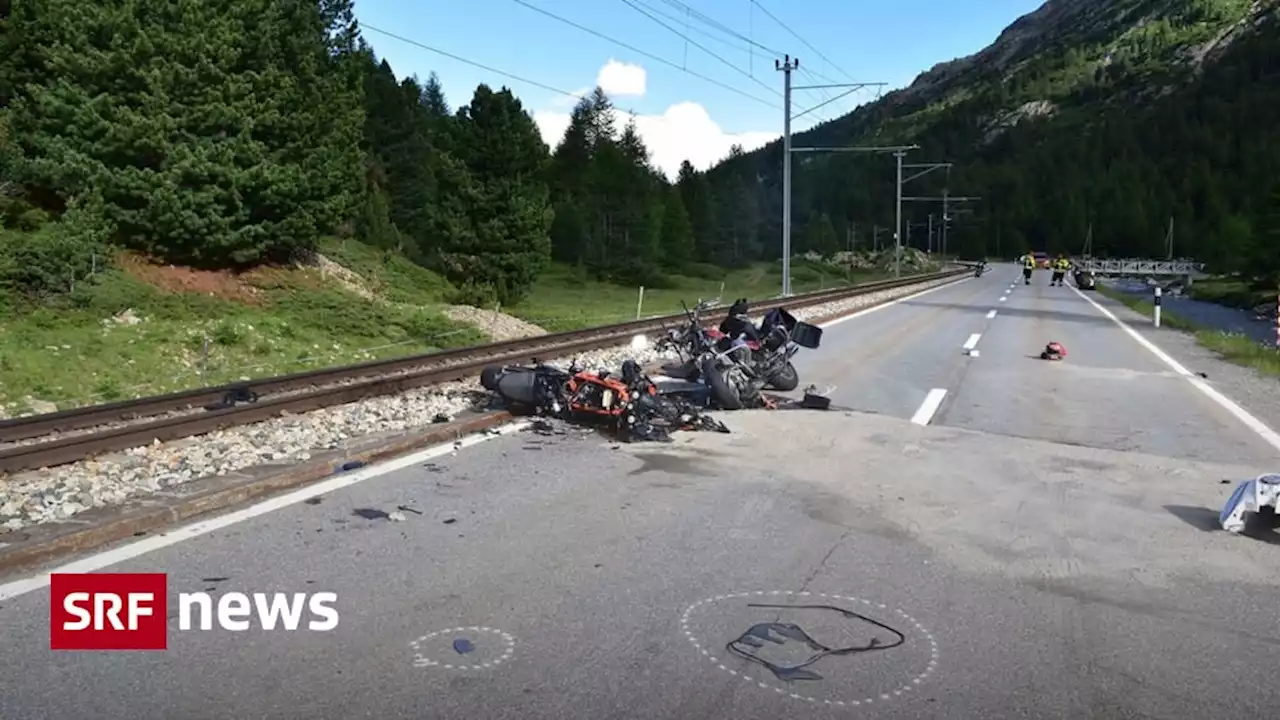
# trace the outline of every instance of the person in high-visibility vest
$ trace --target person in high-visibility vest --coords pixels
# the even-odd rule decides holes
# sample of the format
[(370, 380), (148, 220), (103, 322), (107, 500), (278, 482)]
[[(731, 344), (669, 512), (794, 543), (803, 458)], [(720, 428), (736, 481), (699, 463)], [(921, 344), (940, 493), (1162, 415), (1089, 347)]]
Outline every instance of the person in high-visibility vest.
[(1022, 258), (1023, 267), (1024, 284), (1029, 285), (1031, 284), (1031, 277), (1037, 265), (1037, 261), (1033, 253), (1029, 252)]
[(1071, 265), (1070, 261), (1061, 252), (1051, 265), (1053, 272), (1051, 277), (1050, 286), (1056, 285), (1063, 286), (1065, 274)]

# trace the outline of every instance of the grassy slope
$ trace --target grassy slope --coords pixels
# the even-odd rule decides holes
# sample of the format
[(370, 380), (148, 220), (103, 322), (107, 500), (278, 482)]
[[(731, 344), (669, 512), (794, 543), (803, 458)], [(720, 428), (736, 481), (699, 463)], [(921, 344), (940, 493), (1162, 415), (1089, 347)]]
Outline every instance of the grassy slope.
[[(355, 241), (328, 241), (321, 248), (326, 257), (359, 275), (357, 286), (373, 293), (363, 297), (353, 286), (317, 269), (261, 269), (241, 276), (156, 266), (125, 255), (113, 269), (98, 273), (93, 283), (82, 283), (65, 303), (0, 319), (0, 411), (10, 416), (32, 411), (30, 400), (56, 403), (61, 408), (170, 392), (187, 388), (487, 342), (479, 330), (448, 320), (439, 310), (450, 288), (442, 278), (395, 255), (387, 256)], [(579, 280), (570, 268), (552, 267), (525, 302), (506, 311), (554, 331), (634, 319), (638, 289)], [(678, 313), (681, 302), (717, 296), (723, 281), (725, 298), (773, 296), (781, 287), (777, 263), (724, 273), (722, 278), (692, 278), (673, 276), (670, 289), (645, 290), (644, 315)], [(797, 258), (793, 266), (794, 290), (801, 292), (879, 277), (872, 272), (848, 276)], [(127, 310), (142, 321), (131, 325), (111, 319)]]
[[(26, 411), (28, 397), (68, 407), (289, 372), (486, 341), (477, 330), (450, 321), (432, 308), (446, 287), (439, 277), (398, 258), (387, 259), (354, 242), (344, 247), (331, 243), (324, 251), (360, 269), (391, 303), (361, 298), (316, 269), (264, 269), (238, 277), (154, 266), (125, 256), (117, 268), (100, 273), (94, 283), (82, 283), (65, 306), (39, 309), (0, 321), (0, 401), (11, 415)], [(128, 309), (143, 322), (129, 325), (110, 318)]]
[[(1199, 344), (1213, 351), (1229, 362), (1254, 369), (1267, 375), (1280, 376), (1280, 350), (1264, 346), (1245, 336), (1203, 328), (1165, 310), (1161, 317), (1162, 325), (1194, 334)], [(1118, 301), (1146, 316), (1153, 315), (1153, 307), (1150, 302), (1101, 285), (1097, 288), (1100, 293)]]
[[(504, 311), (553, 331), (635, 320), (640, 287), (626, 287), (586, 280), (571, 267), (555, 266), (541, 277), (527, 300)], [(705, 273), (706, 277), (669, 276), (671, 287), (659, 289), (645, 288), (641, 310), (643, 317), (681, 313), (681, 300), (691, 305), (700, 299), (712, 299), (719, 296), (726, 301), (741, 297), (757, 300), (778, 295), (781, 290), (780, 263), (768, 264), (761, 263), (742, 270)], [(884, 277), (871, 271), (847, 275), (832, 267), (797, 259), (792, 266), (793, 292), (804, 293), (855, 282), (864, 282)]]

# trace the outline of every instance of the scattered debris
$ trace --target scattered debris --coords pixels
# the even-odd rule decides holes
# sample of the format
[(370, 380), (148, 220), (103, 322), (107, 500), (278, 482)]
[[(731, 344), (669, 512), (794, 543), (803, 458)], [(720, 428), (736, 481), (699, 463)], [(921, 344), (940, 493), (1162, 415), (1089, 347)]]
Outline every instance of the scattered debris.
[(1243, 482), (1233, 491), (1219, 515), (1219, 521), (1223, 529), (1236, 534), (1244, 532), (1248, 523), (1247, 513), (1273, 515), (1280, 504), (1280, 474), (1265, 474)]
[(406, 519), (405, 515), (401, 512), (397, 511), (393, 511), (387, 515), (388, 520), (395, 522), (401, 522)]
[(457, 518), (448, 518), (443, 521), (443, 523), (447, 525), (449, 524), (453, 524), (457, 522)]
[(474, 650), (474, 646), (467, 638), (459, 638), (454, 640), (452, 645), (454, 650), (459, 654), (464, 654), (469, 653)]
[(398, 510), (407, 512), (411, 512), (418, 515), (423, 515), (423, 512), (411, 507), (405, 505), (401, 505), (397, 507)]

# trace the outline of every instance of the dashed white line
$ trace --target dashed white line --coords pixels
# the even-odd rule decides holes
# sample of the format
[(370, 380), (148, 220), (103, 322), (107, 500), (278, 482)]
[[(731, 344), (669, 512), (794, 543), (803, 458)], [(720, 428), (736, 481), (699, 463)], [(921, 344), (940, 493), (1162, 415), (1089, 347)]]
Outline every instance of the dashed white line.
[(987, 313), (986, 318), (987, 319), (991, 319), (995, 318), (997, 314), (997, 310), (993, 309)]
[(924, 426), (929, 424), (933, 416), (939, 408), (947, 392), (947, 389), (937, 388), (930, 390), (923, 402), (911, 419), (912, 423)]
[(1002, 296), (999, 300), (1001, 302), (1006, 302), (1008, 298), (1007, 294), (1006, 296)]
[(973, 350), (977, 345), (982, 335), (978, 333), (973, 333), (968, 338), (962, 347), (965, 350)]

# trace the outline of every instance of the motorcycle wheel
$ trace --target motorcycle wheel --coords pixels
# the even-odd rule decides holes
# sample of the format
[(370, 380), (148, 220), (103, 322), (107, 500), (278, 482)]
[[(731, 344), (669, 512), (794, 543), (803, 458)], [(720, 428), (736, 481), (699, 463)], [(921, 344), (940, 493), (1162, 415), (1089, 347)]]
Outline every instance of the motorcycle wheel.
[(726, 376), (726, 372), (716, 367), (715, 361), (709, 358), (703, 362), (701, 369), (702, 377), (709, 387), (715, 404), (726, 410), (734, 410), (741, 409), (742, 402), (739, 390)]
[(784, 392), (793, 390), (798, 387), (799, 381), (798, 373), (792, 362), (788, 362), (781, 368), (769, 380), (768, 387), (771, 389)]

